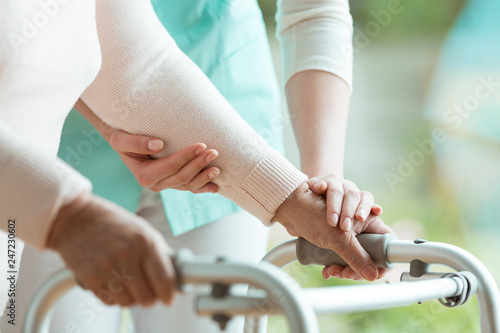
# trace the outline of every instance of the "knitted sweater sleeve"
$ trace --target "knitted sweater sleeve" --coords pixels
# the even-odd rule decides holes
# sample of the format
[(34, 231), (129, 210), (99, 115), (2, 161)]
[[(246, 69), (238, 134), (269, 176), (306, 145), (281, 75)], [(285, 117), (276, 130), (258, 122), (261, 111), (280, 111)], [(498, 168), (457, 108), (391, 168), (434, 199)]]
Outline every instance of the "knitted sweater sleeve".
[(52, 222), (58, 214), (60, 208), (74, 200), (80, 194), (85, 191), (90, 191), (91, 187), (90, 182), (62, 161), (35, 149), (29, 143), (7, 126), (0, 121), (0, 215), (2, 223), (1, 229), (14, 235), (10, 239), (21, 239), (27, 243), (39, 249), (45, 248), (47, 236)]
[(102, 55), (102, 67), (96, 79), (82, 95), (83, 101), (102, 119), (111, 126), (133, 133), (161, 138), (166, 143), (166, 149), (155, 157), (166, 156), (193, 143), (202, 142), (219, 151), (219, 157), (211, 164), (221, 169), (221, 175), (214, 181), (220, 188), (219, 193), (231, 200), (260, 219), (264, 223), (269, 223), (280, 205), (307, 177), (289, 163), (285, 158), (275, 151), (241, 118), (196, 65), (180, 50), (156, 17), (149, 0), (131, 0), (115, 1), (97, 0), (97, 26)]

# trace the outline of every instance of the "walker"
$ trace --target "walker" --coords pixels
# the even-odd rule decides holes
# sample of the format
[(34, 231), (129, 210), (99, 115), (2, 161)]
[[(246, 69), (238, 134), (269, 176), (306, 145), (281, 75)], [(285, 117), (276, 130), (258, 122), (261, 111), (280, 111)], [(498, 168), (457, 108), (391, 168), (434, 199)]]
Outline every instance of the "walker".
[[(357, 312), (403, 306), (418, 302), (437, 299), (446, 307), (456, 307), (466, 302), (472, 294), (476, 293), (480, 311), (481, 333), (500, 333), (500, 316), (499, 293), (496, 283), (487, 268), (474, 256), (462, 249), (452, 245), (422, 240), (409, 241), (396, 239), (393, 235), (361, 234), (357, 238), (379, 267), (389, 268), (396, 263), (409, 263), (409, 271), (402, 274), (400, 283), (386, 284), (371, 284), (303, 289), (286, 273), (280, 268), (296, 260), (305, 265), (316, 264), (321, 265), (346, 264), (334, 251), (319, 248), (301, 238), (283, 243), (268, 252), (258, 265), (205, 256), (195, 256), (187, 250), (180, 250), (174, 259), (181, 290), (189, 285), (211, 285), (212, 293), (199, 295), (195, 306), (198, 315), (210, 317), (220, 325), (222, 332), (233, 316), (245, 315), (245, 333), (259, 333), (266, 324), (268, 315), (286, 315), (291, 333), (320, 333), (316, 314)], [(64, 270), (55, 274), (40, 288), (29, 307), (23, 329), (23, 333), (48, 333), (52, 306), (65, 292), (78, 285), (70, 271)], [(457, 271), (452, 273), (436, 273), (429, 270), (431, 264), (445, 265)], [(230, 287), (235, 284), (248, 284), (250, 288), (246, 294), (235, 294)]]

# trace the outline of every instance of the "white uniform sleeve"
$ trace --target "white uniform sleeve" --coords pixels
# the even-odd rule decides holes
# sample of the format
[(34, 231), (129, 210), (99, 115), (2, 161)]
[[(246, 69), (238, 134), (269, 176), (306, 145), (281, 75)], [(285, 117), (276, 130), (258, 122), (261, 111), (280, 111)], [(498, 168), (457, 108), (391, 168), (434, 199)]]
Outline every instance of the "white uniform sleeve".
[(277, 24), (276, 35), (280, 42), (282, 51), (283, 77), (284, 85), (296, 73), (307, 70), (320, 70), (332, 73), (342, 78), (348, 84), (352, 92), (352, 41), (353, 27), (352, 18), (350, 14), (348, 0), (278, 0), (278, 5), (276, 17)]
[(90, 191), (91, 185), (89, 181), (59, 159), (45, 155), (29, 147), (28, 143), (0, 121), (0, 229), (6, 231), (9, 219), (15, 220), (15, 233), (16, 237), (39, 249), (43, 249), (46, 245), (46, 238), (51, 225), (61, 207), (71, 202), (84, 191)]

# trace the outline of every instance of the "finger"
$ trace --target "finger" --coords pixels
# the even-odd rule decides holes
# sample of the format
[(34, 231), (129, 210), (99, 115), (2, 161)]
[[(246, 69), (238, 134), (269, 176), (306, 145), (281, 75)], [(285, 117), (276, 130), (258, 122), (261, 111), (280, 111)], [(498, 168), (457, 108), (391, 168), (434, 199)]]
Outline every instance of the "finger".
[(369, 281), (375, 280), (378, 276), (378, 271), (373, 261), (368, 253), (364, 249), (360, 244), (353, 232), (343, 234), (346, 235), (338, 240), (342, 242), (341, 244), (336, 244), (336, 247), (343, 244), (337, 252), (355, 272), (361, 276), (365, 279)]
[[(204, 152), (194, 159), (185, 164), (175, 175), (171, 176), (169, 180), (165, 179), (165, 183), (169, 183), (171, 188), (176, 188), (183, 185), (187, 184), (196, 178), (199, 173), (210, 163), (217, 158), (218, 152), (213, 149), (209, 149)], [(208, 178), (208, 174), (206, 174), (208, 181), (210, 181), (218, 176), (220, 172), (219, 170), (212, 169), (212, 178)], [(198, 183), (201, 179), (197, 179)], [(205, 185), (201, 184), (200, 186)]]
[(344, 181), (344, 196), (343, 200), (342, 207), (339, 224), (341, 229), (346, 232), (352, 229), (355, 212), (360, 202), (361, 196), (360, 191), (354, 183), (350, 181)]
[(141, 185), (148, 188), (154, 186), (162, 180), (176, 174), (182, 167), (205, 151), (206, 147), (204, 144), (194, 144), (179, 151), (169, 156), (156, 160), (147, 160), (141, 163), (134, 174)]
[(329, 267), (324, 267), (322, 271), (322, 276), (325, 280), (330, 278), (329, 274), (327, 272), (327, 268)]
[(320, 195), (325, 193), (328, 187), (326, 182), (323, 180), (319, 178), (312, 178), (307, 181), (307, 182), (309, 186), (309, 189), (315, 193)]
[(389, 269), (379, 268), (378, 269), (378, 279), (380, 279), (384, 277), (390, 270)]
[(368, 233), (383, 234), (390, 233), (396, 235), (392, 229), (388, 226), (377, 216), (370, 214), (363, 224), (360, 223), (356, 225), (354, 229), (357, 234), (362, 233)]
[(167, 251), (162, 251), (156, 247), (155, 249), (151, 254), (144, 262), (144, 269), (148, 281), (157, 298), (161, 300), (164, 304), (169, 305), (173, 302), (175, 289), (177, 288), (177, 284), (175, 270), (171, 259)]
[(340, 277), (344, 268), (343, 266), (337, 265), (331, 265), (327, 267), (326, 268), (326, 273), (329, 275), (327, 276), (338, 278)]
[[(206, 166), (218, 156), (218, 152), (212, 149), (209, 149), (187, 163), (177, 172), (159, 181), (155, 186), (157, 188), (164, 189), (169, 188), (176, 189), (189, 183), (195, 179)], [(202, 177), (195, 180), (202, 186), (215, 178), (221, 173), (216, 167), (207, 173), (201, 173), (205, 178)], [(206, 179), (205, 183), (201, 182)]]
[(134, 279), (131, 281), (127, 281), (127, 288), (134, 301), (142, 306), (148, 307), (154, 304), (157, 298), (155, 297), (154, 293), (150, 287), (149, 287), (148, 283), (145, 278), (145, 272), (138, 272), (134, 274)]
[(207, 193), (218, 193), (219, 189), (219, 186), (213, 183), (209, 183), (195, 190), (191, 191), (191, 192), (196, 194)]
[[(197, 175), (188, 183), (184, 185), (177, 188), (178, 190), (185, 191), (194, 191), (208, 184), (218, 177), (220, 173), (219, 169), (215, 167), (211, 167), (201, 172)], [(215, 185), (218, 189), (218, 185), (212, 184)]]
[(336, 179), (332, 178), (328, 178), (327, 181), (326, 203), (327, 213), (327, 220), (329, 224), (333, 227), (337, 227), (338, 224), (344, 198), (344, 191), (341, 180)]
[(377, 216), (378, 216), (382, 215), (383, 211), (383, 210), (381, 206), (377, 204), (375, 204), (372, 206), (371, 213), (372, 213)]
[(373, 195), (369, 192), (365, 191), (361, 191), (360, 193), (361, 195), (361, 199), (356, 212), (356, 219), (360, 221), (364, 221), (368, 216), (372, 207), (373, 207), (374, 203), (374, 199)]
[(162, 150), (164, 146), (163, 141), (158, 139), (146, 136), (134, 135), (120, 130), (113, 132), (110, 138), (110, 144), (113, 149), (118, 152), (123, 153), (133, 153), (137, 154), (148, 155), (156, 153)]
[(360, 280), (364, 279), (351, 268), (352, 267), (346, 266), (342, 271), (340, 275), (340, 277), (344, 279), (355, 280)]
[(112, 277), (109, 277), (105, 280), (108, 282), (100, 288), (96, 289), (91, 289), (94, 293), (104, 304), (109, 305), (113, 305), (130, 306), (135, 303), (132, 297), (129, 293), (127, 289), (118, 281)]
[(75, 280), (76, 282), (82, 289), (86, 290), (88, 289), (83, 283), (77, 276), (75, 276)]

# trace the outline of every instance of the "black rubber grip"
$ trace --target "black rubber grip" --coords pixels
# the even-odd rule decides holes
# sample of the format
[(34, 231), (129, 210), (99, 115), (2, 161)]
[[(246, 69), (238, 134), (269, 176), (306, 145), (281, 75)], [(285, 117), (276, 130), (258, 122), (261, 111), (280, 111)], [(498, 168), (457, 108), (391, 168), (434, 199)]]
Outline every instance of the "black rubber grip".
[[(334, 251), (318, 247), (303, 238), (298, 238), (296, 246), (296, 252), (298, 261), (303, 265), (318, 265), (329, 266), (335, 264), (347, 266), (346, 262)], [(392, 265), (387, 259), (386, 255), (387, 247), (390, 241), (397, 238), (392, 234), (374, 234), (364, 233), (357, 236), (358, 241), (367, 252), (371, 256), (377, 267), (391, 269)]]

